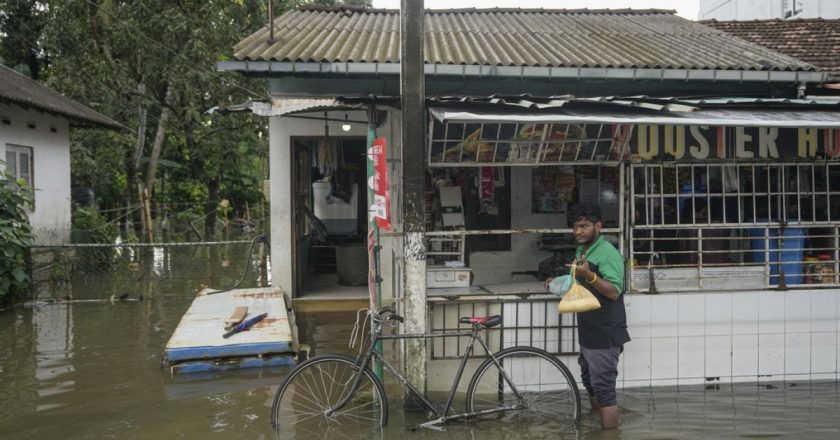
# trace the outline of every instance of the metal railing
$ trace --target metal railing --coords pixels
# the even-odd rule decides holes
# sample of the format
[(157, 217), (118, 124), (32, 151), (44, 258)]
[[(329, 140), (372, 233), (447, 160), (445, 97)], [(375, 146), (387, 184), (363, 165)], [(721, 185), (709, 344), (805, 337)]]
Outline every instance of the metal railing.
[(777, 225), (753, 225), (745, 228), (729, 225), (699, 226), (675, 228), (653, 227), (632, 228), (630, 232), (630, 246), (632, 257), (630, 271), (630, 291), (652, 291), (740, 290), (799, 287), (840, 286), (840, 256), (837, 251), (840, 240), (840, 227), (835, 226), (790, 224), (783, 228)]
[[(537, 347), (558, 355), (576, 354), (578, 350), (577, 339), (577, 325), (575, 314), (557, 314), (557, 299), (548, 299), (543, 297), (520, 300), (502, 299), (449, 300), (430, 303), (430, 326), (433, 333), (452, 331), (466, 328), (457, 321), (464, 316), (481, 316), (502, 315), (502, 325), (497, 328), (488, 329), (488, 341), (493, 350), (522, 345)], [(461, 356), (469, 338), (454, 336), (429, 339), (431, 359), (455, 359)], [(473, 353), (474, 357), (483, 357), (485, 353)]]

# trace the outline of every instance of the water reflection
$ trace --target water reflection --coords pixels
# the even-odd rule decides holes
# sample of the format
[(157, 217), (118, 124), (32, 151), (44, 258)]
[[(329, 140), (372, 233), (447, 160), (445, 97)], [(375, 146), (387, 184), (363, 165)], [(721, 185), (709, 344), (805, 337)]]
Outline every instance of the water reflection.
[(32, 322), (34, 331), (35, 361), (34, 377), (37, 384), (37, 393), (40, 401), (36, 406), (36, 411), (41, 411), (59, 407), (61, 403), (51, 401), (49, 397), (62, 393), (75, 391), (75, 381), (72, 374), (75, 370), (73, 363), (73, 321), (70, 304), (55, 304), (33, 309)]

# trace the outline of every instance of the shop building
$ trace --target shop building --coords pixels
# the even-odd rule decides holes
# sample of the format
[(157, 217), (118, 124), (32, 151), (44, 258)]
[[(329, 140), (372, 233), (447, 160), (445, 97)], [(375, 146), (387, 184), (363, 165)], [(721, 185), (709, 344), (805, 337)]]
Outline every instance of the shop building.
[[(631, 338), (620, 365), (619, 386), (838, 378), (838, 241), (840, 237), (840, 110), (837, 101), (801, 99), (805, 88), (822, 84), (826, 76), (813, 66), (662, 11), (447, 10), (425, 12), (426, 119), (415, 121), (427, 131), (422, 176), (404, 176), (406, 151), (399, 144), (402, 113), (399, 108), (399, 15), (396, 10), (304, 9), (289, 12), (235, 46), (235, 61), (220, 63), (220, 69), (269, 78), (272, 100), (251, 108), (271, 118), (272, 281), (293, 298), (303, 298), (333, 279), (335, 293), (353, 289), (337, 285), (345, 268), (352, 274), (364, 260), (368, 207), (359, 192), (368, 179), (357, 160), (374, 137), (386, 141), (392, 230), (380, 232), (381, 301), (403, 307), (423, 303), (422, 330), (434, 332), (456, 327), (459, 316), (502, 314), (504, 325), (490, 336), (498, 346), (529, 344), (557, 353), (574, 370), (577, 348), (575, 316), (556, 314), (557, 299), (546, 292), (540, 279), (556, 275), (570, 260), (574, 249), (565, 215), (570, 205), (584, 200), (598, 203), (604, 214), (604, 232), (627, 259), (626, 306)], [(411, 362), (425, 364), (427, 390), (447, 387), (462, 342), (456, 338), (431, 341), (424, 351), (406, 353)], [(423, 232), (405, 234), (403, 182), (419, 178), (425, 182)], [(320, 267), (314, 253), (335, 251), (335, 268)], [(422, 276), (406, 268), (406, 260), (422, 254)]]

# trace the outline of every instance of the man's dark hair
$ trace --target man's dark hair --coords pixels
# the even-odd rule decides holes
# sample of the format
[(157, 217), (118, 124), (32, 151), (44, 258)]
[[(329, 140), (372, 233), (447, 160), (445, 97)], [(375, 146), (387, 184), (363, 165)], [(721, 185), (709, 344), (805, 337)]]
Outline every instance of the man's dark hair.
[(569, 211), (568, 216), (568, 224), (570, 226), (577, 221), (584, 219), (595, 223), (602, 222), (601, 210), (597, 206), (584, 202), (572, 206)]

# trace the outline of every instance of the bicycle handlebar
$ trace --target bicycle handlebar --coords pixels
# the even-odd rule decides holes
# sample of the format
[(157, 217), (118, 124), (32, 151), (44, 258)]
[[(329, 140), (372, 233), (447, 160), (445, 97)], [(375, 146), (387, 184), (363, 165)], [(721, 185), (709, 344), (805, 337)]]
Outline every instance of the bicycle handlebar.
[(391, 320), (396, 321), (402, 323), (404, 322), (404, 317), (397, 315), (392, 307), (383, 307), (376, 313), (376, 317), (380, 320)]

